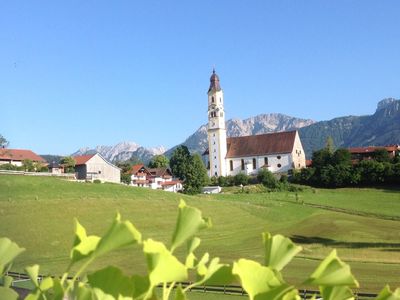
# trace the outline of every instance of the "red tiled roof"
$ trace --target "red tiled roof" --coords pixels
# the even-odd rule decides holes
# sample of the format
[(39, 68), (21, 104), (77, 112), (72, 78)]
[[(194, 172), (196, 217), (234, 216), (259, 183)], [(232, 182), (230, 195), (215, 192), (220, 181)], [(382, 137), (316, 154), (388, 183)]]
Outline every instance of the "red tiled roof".
[(135, 180), (134, 183), (137, 184), (146, 184), (150, 182), (147, 180)]
[(0, 149), (0, 159), (5, 160), (9, 160), (20, 161), (28, 159), (33, 161), (42, 162), (47, 162), (43, 158), (32, 151), (31, 150), (15, 149)]
[(182, 182), (180, 181), (165, 181), (167, 182), (163, 182), (162, 181), (161, 186), (168, 186), (175, 185)]
[(362, 153), (372, 153), (376, 150), (381, 149), (385, 149), (389, 152), (394, 152), (392, 151), (400, 150), (400, 147), (398, 146), (370, 146), (366, 147), (360, 147), (348, 148), (349, 152), (353, 154)]
[(227, 158), (241, 157), (252, 156), (257, 156), (280, 153), (288, 153), (292, 152), (296, 135), (296, 131), (289, 131), (287, 132), (282, 132), (248, 136), (227, 138)]
[(138, 165), (133, 165), (129, 171), (128, 173), (131, 174), (137, 174), (140, 170), (140, 169), (144, 168), (145, 173), (148, 174), (149, 174), (147, 169), (144, 166), (144, 164), (136, 164)]
[(73, 157), (76, 163), (75, 165), (83, 165), (94, 156), (96, 155), (94, 154), (90, 155), (76, 156)]
[(170, 170), (168, 168), (164, 167), (162, 168), (152, 168), (148, 169), (152, 176), (158, 177), (162, 177), (168, 175), (172, 176), (172, 174)]
[(310, 159), (306, 159), (306, 167), (308, 167), (312, 166), (312, 160)]

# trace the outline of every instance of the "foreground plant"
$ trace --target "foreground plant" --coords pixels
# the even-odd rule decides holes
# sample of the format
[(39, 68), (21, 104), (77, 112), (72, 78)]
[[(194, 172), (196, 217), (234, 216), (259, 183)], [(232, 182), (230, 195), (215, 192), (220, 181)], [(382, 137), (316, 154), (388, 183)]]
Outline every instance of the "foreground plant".
[[(122, 221), (119, 213), (108, 230), (102, 237), (87, 234), (85, 228), (75, 219), (75, 237), (70, 256), (70, 264), (61, 278), (48, 277), (38, 282), (39, 265), (30, 266), (25, 269), (34, 287), (25, 300), (59, 300), (66, 299), (89, 300), (145, 300), (166, 299), (187, 300), (186, 292), (192, 288), (199, 285), (228, 284), (234, 281), (239, 281), (251, 300), (290, 300), (301, 299), (297, 289), (284, 281), (281, 270), (303, 249), (282, 235), (263, 234), (265, 253), (264, 264), (245, 259), (239, 259), (231, 265), (220, 263), (219, 258), (210, 258), (208, 252), (198, 257), (195, 253), (201, 242), (199, 238), (195, 236), (200, 230), (211, 227), (211, 221), (203, 217), (198, 209), (186, 205), (185, 201), (180, 201), (177, 222), (168, 248), (164, 243), (150, 239), (142, 240), (142, 234), (128, 221)], [(323, 298), (327, 300), (336, 300), (355, 299), (350, 287), (358, 287), (358, 283), (352, 274), (349, 266), (341, 261), (334, 250), (325, 258), (305, 282), (305, 284), (317, 286)], [(111, 266), (86, 274), (87, 267), (96, 259), (112, 251), (134, 244), (142, 248), (147, 264), (148, 272), (146, 276), (126, 276), (119, 268)], [(0, 238), (0, 300), (18, 300), (18, 295), (11, 287), (13, 279), (5, 274), (10, 270), (13, 260), (25, 250), (6, 238)], [(376, 299), (383, 300), (400, 300), (400, 288), (393, 292), (386, 286)], [(174, 255), (175, 250), (186, 244), (186, 254), (183, 262)], [(195, 277), (195, 282), (183, 288), (179, 282), (187, 281)], [(77, 272), (70, 278), (70, 269), (79, 264)], [(157, 286), (161, 286), (161, 293), (156, 293)]]

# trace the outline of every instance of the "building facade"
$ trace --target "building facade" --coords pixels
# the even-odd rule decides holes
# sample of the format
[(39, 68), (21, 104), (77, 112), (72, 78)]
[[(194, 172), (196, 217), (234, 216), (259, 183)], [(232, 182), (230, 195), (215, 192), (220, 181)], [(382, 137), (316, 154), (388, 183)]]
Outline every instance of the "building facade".
[(235, 137), (227, 138), (225, 123), (224, 98), (218, 75), (217, 76), (214, 69), (210, 79), (210, 86), (207, 93), (208, 97), (208, 148), (204, 154), (208, 163), (208, 168), (209, 176), (220, 176), (235, 175), (239, 173), (244, 173), (248, 175), (256, 175), (260, 169), (264, 168), (274, 173), (285, 173), (293, 169), (299, 169), (306, 166), (305, 155), (298, 132), (296, 131), (281, 132), (249, 136)]
[(120, 183), (120, 175), (121, 171), (118, 167), (114, 165), (109, 162), (98, 153), (92, 155), (76, 156), (74, 158), (76, 162), (75, 169), (77, 179), (82, 180), (87, 180), (91, 181), (96, 180), (100, 180), (103, 182), (107, 182)]

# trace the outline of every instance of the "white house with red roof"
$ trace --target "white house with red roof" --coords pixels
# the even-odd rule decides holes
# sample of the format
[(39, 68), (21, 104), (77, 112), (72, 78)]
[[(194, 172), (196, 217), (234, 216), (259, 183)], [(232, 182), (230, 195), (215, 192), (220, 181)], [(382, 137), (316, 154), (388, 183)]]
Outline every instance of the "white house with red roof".
[(210, 79), (210, 85), (208, 91), (208, 148), (203, 154), (208, 162), (209, 177), (220, 176), (235, 175), (242, 172), (249, 175), (256, 175), (260, 169), (265, 168), (275, 173), (285, 173), (292, 169), (299, 169), (305, 167), (305, 154), (297, 131), (282, 132), (238, 137), (233, 137), (227, 138), (225, 123), (224, 99), (218, 76), (214, 69)]
[(90, 155), (76, 156), (74, 158), (76, 162), (75, 167), (76, 176), (78, 180), (87, 180), (91, 181), (96, 180), (100, 180), (103, 182), (109, 182), (120, 183), (120, 179), (121, 169), (109, 162), (98, 153)]
[(46, 160), (32, 151), (31, 150), (19, 149), (15, 149), (1, 148), (0, 151), (0, 164), (12, 164), (16, 166), (22, 166), (24, 160), (32, 160), (30, 161), (46, 164)]
[(177, 192), (183, 189), (181, 181), (174, 179), (171, 170), (168, 168), (147, 168), (142, 164), (138, 164), (131, 167), (129, 174), (131, 174), (131, 183), (130, 185), (138, 187), (144, 187), (154, 189), (161, 189), (167, 191), (173, 192)]

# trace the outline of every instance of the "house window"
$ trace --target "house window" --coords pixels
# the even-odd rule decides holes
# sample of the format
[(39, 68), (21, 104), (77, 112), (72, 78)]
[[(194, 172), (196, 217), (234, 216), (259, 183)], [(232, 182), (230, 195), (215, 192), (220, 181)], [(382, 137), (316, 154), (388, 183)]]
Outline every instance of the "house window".
[(252, 163), (253, 161), (253, 170), (256, 169), (256, 160), (254, 157)]
[(233, 162), (234, 161), (230, 160), (230, 171), (233, 171)]
[(244, 159), (241, 159), (241, 170), (245, 170), (245, 166)]
[(278, 154), (277, 159), (281, 159), (281, 155), (280, 157)]
[(267, 165), (268, 165), (268, 157), (264, 157), (264, 164)]
[(277, 167), (280, 168), (281, 168), (281, 164), (278, 164)]

